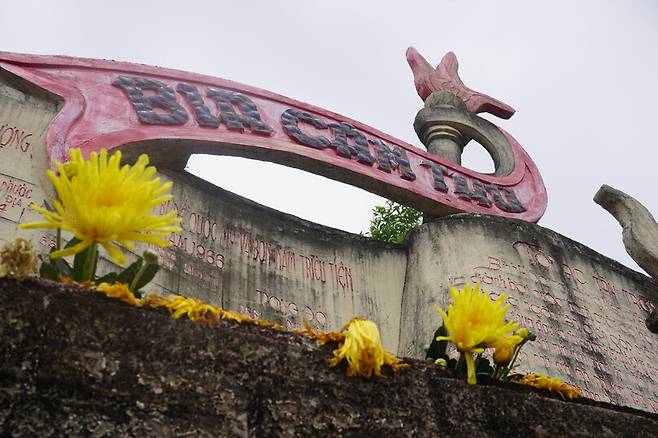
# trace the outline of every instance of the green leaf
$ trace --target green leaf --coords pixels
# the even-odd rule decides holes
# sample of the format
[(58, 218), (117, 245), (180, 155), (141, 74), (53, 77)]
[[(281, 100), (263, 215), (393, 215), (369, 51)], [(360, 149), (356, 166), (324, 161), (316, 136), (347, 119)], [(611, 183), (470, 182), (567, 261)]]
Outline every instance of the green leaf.
[(105, 283), (112, 284), (116, 282), (118, 275), (118, 274), (114, 272), (111, 272), (103, 276), (96, 278), (95, 282), (98, 284), (103, 283)]
[[(73, 271), (73, 279), (76, 281), (82, 281), (84, 274), (85, 262), (87, 261), (88, 257), (92, 256), (92, 248), (91, 246), (78, 253), (74, 256)], [(94, 260), (94, 264), (93, 269), (91, 272), (95, 272), (97, 266), (98, 258), (97, 253), (95, 253), (96, 260)], [(72, 246), (71, 243), (75, 240), (79, 242), (79, 239), (74, 238), (67, 243), (66, 247)]]
[(489, 359), (481, 357), (477, 360), (475, 365), (476, 367), (476, 377), (479, 382), (484, 383), (488, 383), (493, 380), (494, 369), (491, 365)]
[[(52, 259), (51, 261), (57, 269), (59, 273), (63, 276), (70, 278), (72, 278), (72, 270), (70, 265), (67, 261), (62, 258), (55, 258), (57, 259)], [(59, 281), (59, 278), (57, 278), (57, 281)]]
[(41, 277), (56, 281), (59, 281), (60, 273), (54, 264), (48, 261), (42, 261), (40, 268), (39, 273)]
[(81, 242), (81, 240), (76, 238), (77, 237), (73, 237), (72, 239), (68, 241), (64, 248), (65, 249), (69, 248)]
[(493, 380), (491, 375), (487, 373), (476, 373), (476, 378), (478, 383), (484, 384), (488, 384), (492, 382)]
[(161, 267), (157, 264), (149, 264), (151, 263), (145, 265), (144, 269), (142, 270), (141, 275), (134, 287), (135, 291), (139, 291), (143, 287), (147, 285), (155, 276)]
[(447, 360), (448, 358), (446, 353), (447, 347), (447, 341), (437, 341), (436, 338), (440, 336), (447, 336), (447, 330), (443, 323), (435, 332), (431, 343), (426, 353), (426, 359), (436, 360), (437, 359), (442, 358)]
[(455, 371), (461, 374), (466, 375), (467, 373), (467, 365), (464, 354), (466, 353), (460, 352), (460, 355), (459, 360), (457, 360), (454, 367)]
[(137, 260), (130, 265), (118, 275), (115, 281), (121, 283), (125, 283), (129, 285), (131, 284), (135, 276), (137, 275), (141, 268), (143, 263), (143, 259), (140, 255)]
[(489, 359), (482, 357), (477, 360), (476, 365), (476, 372), (485, 372), (489, 370), (490, 368), (493, 372), (493, 368), (491, 367)]
[(369, 234), (376, 239), (392, 243), (402, 243), (409, 231), (422, 223), (422, 212), (387, 200), (387, 206), (376, 206), (373, 210), (373, 217), (370, 224)]

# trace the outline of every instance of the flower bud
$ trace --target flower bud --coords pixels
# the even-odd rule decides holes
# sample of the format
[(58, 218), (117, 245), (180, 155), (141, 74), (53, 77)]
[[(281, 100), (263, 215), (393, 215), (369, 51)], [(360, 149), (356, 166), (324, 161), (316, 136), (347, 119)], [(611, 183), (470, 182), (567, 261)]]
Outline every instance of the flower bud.
[(144, 261), (148, 264), (158, 264), (158, 256), (156, 253), (149, 250), (145, 250), (143, 254)]
[(524, 339), (528, 337), (529, 333), (528, 329), (524, 327), (517, 330), (517, 332), (515, 334), (522, 337)]
[(442, 358), (439, 358), (434, 361), (434, 364), (440, 367), (444, 367), (443, 368), (447, 367), (447, 362), (446, 360)]

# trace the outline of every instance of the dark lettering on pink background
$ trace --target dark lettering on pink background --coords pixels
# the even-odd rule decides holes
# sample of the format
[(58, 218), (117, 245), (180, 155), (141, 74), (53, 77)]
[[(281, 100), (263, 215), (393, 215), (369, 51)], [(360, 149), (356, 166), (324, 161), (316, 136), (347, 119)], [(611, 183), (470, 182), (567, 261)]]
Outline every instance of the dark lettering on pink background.
[[(178, 146), (170, 146), (166, 153), (181, 157), (180, 167), (184, 167), (183, 158), (196, 151), (263, 159), (300, 168), (366, 189), (438, 216), (448, 212), (463, 211), (498, 215), (536, 222), (543, 214), (547, 201), (546, 192), (537, 168), (522, 147), (508, 134), (500, 130), (511, 146), (515, 167), (507, 177), (482, 174), (435, 156), (365, 125), (328, 111), (259, 89), (220, 79), (184, 72), (108, 61), (0, 53), (0, 67), (64, 98), (67, 103), (48, 128), (45, 141), (50, 161), (67, 159), (70, 145), (80, 146), (85, 154), (103, 147), (110, 149), (137, 143), (156, 154), (159, 139), (182, 139)], [(14, 127), (0, 128), (0, 145), (13, 144), (25, 151), (29, 148), (28, 135)], [(194, 229), (204, 233), (213, 233), (200, 217)]]

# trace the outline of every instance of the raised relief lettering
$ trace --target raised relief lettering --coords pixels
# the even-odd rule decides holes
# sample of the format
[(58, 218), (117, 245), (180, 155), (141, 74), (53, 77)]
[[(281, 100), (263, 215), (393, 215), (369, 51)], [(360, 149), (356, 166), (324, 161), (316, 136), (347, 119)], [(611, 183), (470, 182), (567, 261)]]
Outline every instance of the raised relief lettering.
[(433, 179), (433, 188), (438, 191), (444, 192), (448, 192), (448, 187), (445, 181), (444, 176), (448, 174), (448, 170), (443, 166), (437, 163), (432, 162), (428, 160), (421, 161), (421, 166), (429, 168), (431, 170)]
[[(510, 213), (519, 213), (527, 211), (527, 210), (518, 200), (513, 189), (493, 184), (485, 184), (485, 191), (493, 196), (495, 205), (501, 210)], [(500, 191), (506, 194), (507, 201), (503, 200)]]
[[(145, 124), (162, 125), (181, 125), (187, 122), (189, 118), (185, 109), (177, 102), (174, 90), (162, 82), (156, 80), (138, 77), (132, 77), (121, 75), (111, 84), (120, 88), (126, 93), (134, 107), (140, 122)], [(155, 92), (155, 94), (144, 95), (145, 91)]]
[[(231, 130), (236, 130), (243, 133), (246, 126), (254, 134), (269, 135), (272, 133), (273, 129), (262, 121), (256, 105), (253, 101), (243, 94), (214, 88), (209, 88), (207, 94), (216, 104), (220, 112), (220, 120)], [(240, 112), (236, 112), (236, 106)]]
[(325, 149), (331, 145), (331, 141), (324, 136), (313, 137), (304, 133), (299, 126), (300, 122), (307, 124), (317, 129), (327, 129), (327, 124), (319, 119), (306, 112), (291, 108), (284, 111), (281, 116), (281, 122), (285, 133), (291, 138), (300, 144), (318, 149)]
[[(244, 94), (211, 88), (208, 89), (207, 96), (215, 103), (219, 112), (217, 116), (213, 115), (211, 111), (206, 104), (196, 86), (185, 83), (179, 83), (176, 90), (183, 95), (193, 110), (195, 119), (200, 126), (218, 128), (223, 122), (229, 130), (244, 132), (246, 126), (253, 133), (264, 135), (270, 135), (274, 130), (262, 121), (261, 116), (255, 103)], [(236, 106), (240, 112), (236, 112)]]
[(220, 119), (212, 114), (210, 110), (205, 103), (197, 88), (193, 85), (185, 83), (181, 83), (177, 85), (176, 90), (186, 98), (194, 113), (195, 119), (199, 125), (205, 127), (218, 128), (220, 124)]
[(389, 173), (393, 170), (398, 169), (400, 173), (401, 178), (411, 181), (415, 180), (416, 176), (411, 167), (406, 151), (399, 147), (392, 147), (383, 141), (377, 138), (369, 140), (375, 146), (377, 157), (377, 168), (386, 172)]
[[(369, 149), (368, 142), (364, 134), (359, 131), (349, 124), (340, 122), (335, 122), (328, 125), (331, 129), (334, 135), (334, 139), (330, 145), (336, 148), (337, 154), (343, 157), (350, 158), (355, 158), (357, 162), (368, 165), (372, 165), (374, 161)], [(354, 145), (349, 143), (349, 139), (353, 140)]]
[(487, 198), (487, 194), (483, 185), (480, 181), (472, 180), (473, 190), (469, 189), (466, 177), (456, 172), (454, 172), (452, 176), (455, 183), (455, 188), (454, 193), (462, 199), (473, 200), (477, 202), (477, 204), (485, 207), (489, 207), (492, 205), (491, 201)]

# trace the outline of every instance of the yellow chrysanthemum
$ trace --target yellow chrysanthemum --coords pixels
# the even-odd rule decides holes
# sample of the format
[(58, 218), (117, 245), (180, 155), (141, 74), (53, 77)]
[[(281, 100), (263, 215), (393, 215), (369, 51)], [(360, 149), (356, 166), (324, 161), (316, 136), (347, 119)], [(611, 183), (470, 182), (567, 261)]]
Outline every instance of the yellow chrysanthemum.
[(475, 368), (473, 353), (482, 353), (486, 347), (493, 347), (498, 342), (519, 327), (519, 323), (506, 321), (505, 316), (509, 306), (503, 304), (507, 297), (503, 294), (493, 303), (487, 293), (480, 292), (478, 282), (472, 289), (469, 283), (461, 291), (451, 287), (450, 292), (452, 303), (448, 307), (447, 313), (438, 307), (437, 309), (442, 316), (448, 333), (447, 337), (437, 337), (436, 340), (446, 340), (452, 342), (459, 351), (463, 352), (466, 360), (468, 373), (468, 384), (476, 384)]
[(122, 266), (127, 258), (115, 244), (120, 244), (132, 249), (135, 242), (143, 242), (166, 247), (171, 243), (165, 238), (172, 232), (180, 231), (176, 210), (163, 215), (153, 214), (153, 209), (173, 197), (169, 193), (172, 183), (161, 184), (160, 178), (153, 178), (156, 168), (148, 165), (149, 161), (147, 155), (141, 155), (134, 165), (120, 165), (121, 153), (117, 152), (108, 157), (106, 149), (102, 149), (99, 154), (92, 152), (88, 160), (84, 159), (79, 149), (70, 149), (71, 161), (65, 164), (57, 163), (58, 175), (49, 170), (48, 176), (57, 193), (59, 200), (54, 200), (55, 212), (33, 205), (33, 209), (42, 214), (45, 221), (21, 225), (22, 228), (57, 228), (73, 233), (80, 242), (72, 247), (56, 251), (51, 254), (52, 258), (62, 257), (79, 253), (95, 243), (102, 245), (115, 262)]
[(223, 310), (217, 306), (202, 302), (196, 299), (182, 296), (176, 296), (167, 307), (173, 311), (172, 316), (175, 318), (180, 318), (185, 316), (190, 320), (207, 323), (218, 320), (221, 316)]
[(108, 297), (115, 298), (137, 307), (142, 307), (142, 302), (137, 298), (135, 296), (127, 284), (121, 283), (107, 284), (109, 283), (102, 283), (96, 287), (96, 290), (103, 293)]
[(405, 366), (392, 354), (384, 350), (382, 345), (378, 328), (375, 323), (361, 317), (358, 317), (351, 320), (341, 331), (344, 335), (344, 340), (341, 346), (333, 352), (333, 356), (328, 363), (331, 367), (335, 366), (344, 359), (348, 361), (347, 376), (359, 375), (369, 378), (373, 375), (381, 376), (381, 367), (386, 364), (396, 370)]
[(518, 344), (519, 344), (523, 341), (524, 337), (517, 335), (514, 335), (499, 339), (494, 345), (495, 350), (493, 355), (494, 363), (500, 364), (507, 365), (510, 361)]
[(576, 386), (570, 385), (558, 379), (541, 374), (527, 374), (517, 381), (517, 383), (524, 385), (542, 389), (547, 389), (559, 393), (564, 398), (574, 399), (582, 397), (582, 390)]

